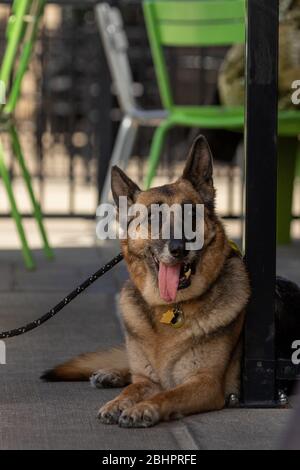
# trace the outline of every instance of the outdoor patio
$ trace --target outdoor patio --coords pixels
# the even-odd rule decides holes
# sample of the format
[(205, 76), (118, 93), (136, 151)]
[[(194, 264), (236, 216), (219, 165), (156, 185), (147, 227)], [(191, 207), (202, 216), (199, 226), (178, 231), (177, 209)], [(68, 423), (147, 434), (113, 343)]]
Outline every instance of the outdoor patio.
[[(0, 342), (6, 358), (0, 355), (0, 450), (160, 450), (275, 449), (299, 446), (299, 433), (293, 410), (295, 396), (290, 397), (289, 406), (276, 407), (281, 398), (285, 399), (284, 379), (299, 378), (300, 367), (289, 356), (289, 338), (286, 357), (281, 356), (275, 331), (279, 314), (273, 307), (282, 293), (275, 289), (275, 259), (277, 255), (276, 273), (300, 285), (300, 162), (299, 143), (300, 109), (291, 94), (299, 80), (300, 3), (268, 0), (183, 1), (176, 2), (128, 0), (32, 0), (16, 1), (4, 0), (0, 5), (0, 84), (5, 92), (1, 103), (0, 184), (0, 332), (20, 327), (42, 316), (120, 251), (118, 241), (97, 241), (95, 217), (98, 205), (109, 201), (111, 165), (118, 165), (143, 189), (164, 184), (179, 178), (186, 164), (189, 147), (199, 133), (206, 136), (214, 157), (214, 186), (216, 190), (216, 212), (223, 219), (228, 237), (241, 247), (251, 282), (251, 291), (244, 328), (241, 407), (194, 415), (145, 429), (123, 429), (117, 426), (101, 424), (97, 417), (98, 408), (118, 394), (119, 390), (95, 389), (87, 382), (43, 382), (40, 378), (44, 371), (78, 354), (119, 345), (124, 339), (118, 304), (120, 290), (128, 275), (124, 262), (118, 264), (51, 320), (33, 331)], [(178, 268), (176, 290), (184, 273), (188, 280), (196, 263), (183, 254), (181, 258), (161, 259), (160, 269)], [(211, 181), (210, 171), (199, 170), (203, 180), (194, 186), (209, 206), (201, 192)], [(183, 301), (170, 305), (175, 320)], [(295, 297), (281, 296), (283, 311), (286, 297), (297, 308)], [(291, 331), (299, 340), (297, 316)], [(235, 65), (231, 59), (236, 46), (240, 55)], [(225, 331), (232, 321), (218, 328), (227, 342)], [(201, 359), (198, 373), (209, 370)], [(234, 360), (235, 342), (227, 362)]]
[[(40, 328), (23, 336), (7, 340), (7, 365), (1, 365), (1, 391), (0, 410), (1, 420), (0, 449), (158, 449), (178, 450), (211, 449), (277, 449), (292, 411), (285, 409), (233, 409), (191, 416), (182, 420), (162, 424), (150, 429), (125, 430), (114, 426), (105, 426), (97, 421), (96, 416), (99, 407), (117, 394), (119, 390), (95, 390), (87, 383), (44, 383), (38, 378), (43, 371), (57, 363), (80, 353), (108, 347), (122, 342), (122, 333), (117, 314), (117, 296), (126, 274), (124, 265), (120, 264), (77, 299), (55, 318)], [(94, 233), (94, 223), (83, 221), (48, 221), (48, 230), (56, 235), (56, 258), (52, 263), (46, 262), (40, 250), (34, 251), (39, 270), (29, 273), (24, 267), (18, 249), (0, 250), (1, 268), (1, 284), (0, 303), (1, 329), (12, 328), (28, 322), (44, 313), (90, 273), (94, 271), (117, 252), (117, 246), (89, 247)], [(278, 253), (278, 272), (300, 283), (298, 264), (300, 245), (299, 241), (288, 248), (279, 248)], [(1, 240), (12, 247), (13, 224), (10, 232), (6, 222), (6, 238), (2, 229), (4, 224), (0, 222)]]

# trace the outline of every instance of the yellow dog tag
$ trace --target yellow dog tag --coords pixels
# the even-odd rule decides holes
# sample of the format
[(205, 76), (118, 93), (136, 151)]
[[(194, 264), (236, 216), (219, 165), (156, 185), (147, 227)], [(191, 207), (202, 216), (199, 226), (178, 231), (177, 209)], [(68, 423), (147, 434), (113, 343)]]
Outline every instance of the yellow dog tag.
[(162, 316), (160, 320), (161, 323), (170, 325), (174, 328), (180, 328), (184, 323), (184, 315), (182, 309), (178, 304), (177, 306), (172, 309), (167, 310)]
[(171, 309), (169, 310), (163, 314), (160, 320), (160, 322), (166, 324), (170, 324), (173, 318), (174, 318), (174, 314), (173, 309), (171, 311)]

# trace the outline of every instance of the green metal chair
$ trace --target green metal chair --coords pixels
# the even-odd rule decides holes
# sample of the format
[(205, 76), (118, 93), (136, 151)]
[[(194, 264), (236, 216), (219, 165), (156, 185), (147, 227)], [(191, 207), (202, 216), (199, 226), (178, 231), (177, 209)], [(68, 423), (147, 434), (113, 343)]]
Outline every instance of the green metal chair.
[[(163, 47), (222, 46), (245, 42), (245, 0), (185, 0), (181, 1), (165, 0), (145, 0), (143, 4), (145, 19), (162, 102), (164, 107), (168, 112), (168, 116), (156, 130), (151, 146), (149, 158), (149, 166), (145, 181), (145, 187), (149, 189), (157, 168), (162, 148), (167, 133), (173, 126), (182, 126), (212, 128), (218, 128), (242, 131), (244, 127), (244, 107), (206, 106), (179, 106), (174, 103), (167, 66), (165, 60)], [(297, 136), (300, 132), (300, 112), (292, 110), (279, 111), (278, 128), (278, 201), (277, 205), (278, 235), (278, 243), (288, 243), (290, 239), (291, 210), (298, 141)]]
[[(7, 43), (0, 70), (0, 79), (2, 87), (6, 89), (7, 99), (6, 103), (1, 105), (0, 112), (1, 135), (5, 132), (9, 135), (12, 147), (13, 153), (19, 164), (29, 195), (32, 204), (34, 216), (37, 222), (39, 228), (43, 243), (44, 252), (49, 259), (53, 258), (53, 252), (49, 245), (40, 207), (35, 197), (31, 182), (31, 178), (25, 162), (18, 135), (14, 122), (13, 114), (19, 97), (22, 80), (27, 69), (38, 28), (39, 21), (42, 14), (45, 2), (44, 0), (14, 0), (6, 32)], [(0, 139), (0, 173), (7, 193), (11, 208), (11, 214), (15, 221), (22, 245), (22, 250), (25, 262), (28, 269), (33, 269), (35, 265), (27, 240), (20, 215), (17, 206), (9, 173), (5, 163), (4, 147)]]

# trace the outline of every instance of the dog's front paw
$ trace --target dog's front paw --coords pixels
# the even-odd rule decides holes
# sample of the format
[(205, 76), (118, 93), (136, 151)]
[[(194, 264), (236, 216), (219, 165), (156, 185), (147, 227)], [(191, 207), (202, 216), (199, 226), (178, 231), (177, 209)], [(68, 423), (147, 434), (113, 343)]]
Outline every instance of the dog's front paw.
[(160, 421), (160, 415), (158, 406), (148, 402), (142, 402), (135, 405), (130, 408), (125, 409), (122, 413), (119, 419), (119, 426), (128, 428), (131, 427), (150, 427), (154, 425)]
[(128, 408), (132, 407), (132, 402), (127, 399), (120, 399), (116, 398), (116, 399), (110, 401), (101, 407), (98, 413), (98, 418), (102, 424), (117, 424), (122, 413)]
[(112, 369), (110, 370), (102, 369), (104, 370), (99, 370), (92, 374), (90, 378), (90, 382), (93, 387), (98, 388), (106, 388), (123, 387), (124, 385), (124, 378), (120, 372), (116, 370)]

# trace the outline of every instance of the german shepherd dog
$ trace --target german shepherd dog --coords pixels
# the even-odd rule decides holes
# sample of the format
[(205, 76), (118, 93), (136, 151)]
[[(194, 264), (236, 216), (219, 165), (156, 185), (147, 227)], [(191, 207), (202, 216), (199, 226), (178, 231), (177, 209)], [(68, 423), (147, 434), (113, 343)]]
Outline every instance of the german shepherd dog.
[(242, 259), (227, 237), (222, 223), (215, 213), (212, 156), (207, 141), (203, 136), (199, 136), (192, 145), (182, 176), (174, 183), (143, 191), (116, 166), (112, 171), (112, 193), (117, 205), (120, 196), (126, 196), (129, 204), (140, 203), (149, 207), (153, 204), (204, 204), (204, 243), (202, 249), (186, 251), (184, 238), (134, 239), (121, 240), (122, 250), (130, 276), (121, 293), (120, 302), (125, 330), (126, 346), (109, 351), (82, 355), (45, 373), (43, 378), (47, 380), (90, 380), (95, 387), (125, 387), (118, 397), (104, 405), (99, 411), (100, 422), (107, 424), (118, 424), (123, 427), (150, 427), (163, 420), (178, 418), (189, 414), (222, 409), (225, 405), (227, 396), (232, 393), (239, 393), (242, 338), (245, 310), (250, 293), (248, 274)]

